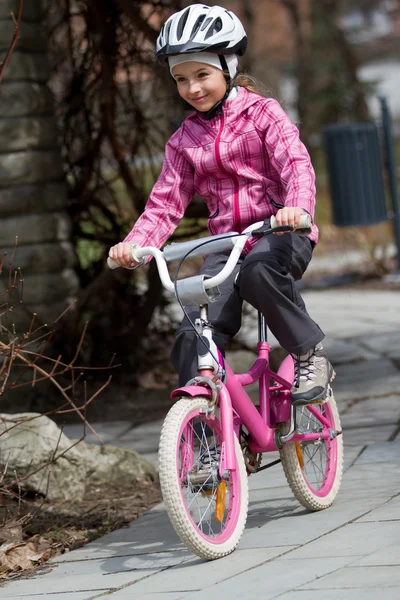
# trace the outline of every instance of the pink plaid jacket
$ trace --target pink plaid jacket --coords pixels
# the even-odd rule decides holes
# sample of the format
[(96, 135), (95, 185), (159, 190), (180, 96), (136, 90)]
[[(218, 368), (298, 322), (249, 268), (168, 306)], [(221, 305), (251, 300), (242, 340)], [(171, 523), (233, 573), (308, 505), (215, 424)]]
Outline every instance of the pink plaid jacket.
[[(196, 191), (206, 201), (209, 212), (208, 227), (210, 234), (224, 233), (232, 231), (240, 232), (249, 225), (275, 214), (282, 206), (299, 206), (314, 216), (315, 200), (315, 176), (308, 152), (300, 140), (298, 130), (288, 117), (277, 101), (254, 94), (240, 87), (237, 97), (224, 103), (222, 115), (209, 120), (196, 113), (187, 117), (180, 127), (167, 142), (162, 171), (150, 194), (144, 211), (124, 241), (131, 241), (141, 246), (153, 245), (160, 248), (171, 235), (183, 216)], [(315, 224), (309, 238), (316, 243), (318, 239), (318, 228)]]

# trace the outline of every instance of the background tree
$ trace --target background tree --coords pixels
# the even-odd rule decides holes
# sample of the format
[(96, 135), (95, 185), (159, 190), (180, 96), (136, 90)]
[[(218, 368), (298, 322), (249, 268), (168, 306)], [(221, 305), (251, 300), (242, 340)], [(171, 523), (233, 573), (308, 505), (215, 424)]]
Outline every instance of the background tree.
[(290, 17), (295, 38), (295, 60), (294, 73), (298, 83), (297, 103), (302, 139), (308, 147), (312, 151), (312, 135), (320, 132), (321, 125), (346, 120), (369, 120), (369, 114), (366, 99), (366, 87), (360, 80), (357, 72), (359, 64), (354, 48), (344, 34), (339, 18), (344, 5), (343, 0), (309, 0), (305, 3), (294, 0), (281, 0)]
[[(105, 268), (105, 259), (110, 246), (121, 241), (143, 210), (148, 194), (160, 168), (165, 141), (179, 122), (180, 114), (170, 96), (174, 91), (168, 72), (154, 61), (154, 46), (160, 25), (170, 13), (180, 8), (181, 3), (166, 0), (153, 2), (90, 0), (78, 3), (66, 0), (48, 3), (46, 24), (49, 32), (49, 53), (53, 68), (51, 85), (56, 101), (56, 110), (62, 136), (63, 156), (69, 192), (70, 211), (81, 291), (76, 308), (64, 321), (60, 333), (60, 344), (74, 346), (76, 333), (83, 320), (90, 319), (86, 345), (83, 349), (90, 364), (96, 364), (104, 359), (104, 353), (117, 352), (131, 372), (138, 369), (143, 356), (142, 343), (156, 308), (165, 304), (154, 262), (139, 272), (111, 272)], [(185, 235), (195, 232), (204, 227), (191, 222), (186, 224)]]

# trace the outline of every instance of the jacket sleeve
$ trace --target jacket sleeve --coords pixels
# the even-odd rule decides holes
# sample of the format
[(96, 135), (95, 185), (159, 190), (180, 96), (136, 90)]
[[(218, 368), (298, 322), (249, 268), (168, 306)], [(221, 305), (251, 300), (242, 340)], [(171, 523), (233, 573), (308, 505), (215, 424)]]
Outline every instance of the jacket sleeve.
[(133, 228), (123, 241), (126, 242), (130, 241), (142, 247), (149, 245), (161, 248), (177, 227), (194, 195), (194, 169), (179, 149), (179, 137), (175, 134), (166, 144), (165, 152), (162, 170), (150, 194), (144, 211), (135, 224)]
[(315, 174), (308, 151), (300, 139), (298, 129), (291, 121), (278, 102), (269, 98), (263, 107), (256, 126), (261, 127), (265, 136), (265, 143), (270, 163), (279, 174), (282, 185), (286, 193), (284, 203), (288, 207), (299, 207), (305, 209), (313, 218), (315, 210)]

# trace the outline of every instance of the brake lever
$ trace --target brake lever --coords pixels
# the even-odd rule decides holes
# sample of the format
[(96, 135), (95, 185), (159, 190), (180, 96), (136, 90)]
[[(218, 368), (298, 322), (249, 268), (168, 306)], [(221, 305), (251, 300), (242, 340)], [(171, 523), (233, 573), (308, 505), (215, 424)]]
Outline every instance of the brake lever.
[(257, 229), (252, 231), (251, 236), (255, 238), (260, 238), (273, 233), (276, 233), (293, 231), (293, 227), (289, 225), (285, 226), (278, 226), (271, 229), (270, 218), (265, 219), (263, 225)]

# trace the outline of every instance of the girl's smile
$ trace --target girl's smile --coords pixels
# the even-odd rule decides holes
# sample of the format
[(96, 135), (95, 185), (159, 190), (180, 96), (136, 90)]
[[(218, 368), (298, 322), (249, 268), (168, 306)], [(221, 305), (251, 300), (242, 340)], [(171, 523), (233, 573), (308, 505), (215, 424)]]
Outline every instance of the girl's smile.
[(177, 86), (179, 95), (187, 102), (201, 112), (207, 112), (218, 102), (223, 98), (226, 92), (227, 85), (222, 70), (208, 64), (191, 61), (176, 65), (172, 70)]

